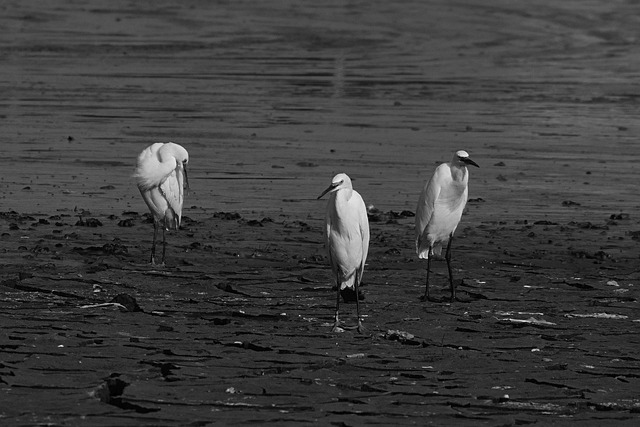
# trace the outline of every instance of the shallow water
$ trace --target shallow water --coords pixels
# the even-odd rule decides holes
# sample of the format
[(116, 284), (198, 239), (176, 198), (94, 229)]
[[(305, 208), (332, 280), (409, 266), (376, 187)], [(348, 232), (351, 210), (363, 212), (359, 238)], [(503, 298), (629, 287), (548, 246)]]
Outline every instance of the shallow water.
[[(150, 142), (171, 140), (187, 146), (191, 154), (193, 205), (208, 209), (315, 214), (318, 204), (311, 202), (336, 172), (349, 172), (367, 202), (385, 209), (413, 209), (419, 189), (438, 161), (447, 161), (455, 149), (466, 148), (483, 168), (472, 171), (471, 195), (505, 207), (505, 217), (550, 215), (565, 198), (620, 211), (637, 206), (632, 168), (640, 150), (635, 142), (638, 108), (636, 89), (638, 53), (633, 6), (605, 2), (522, 5), (500, 2), (487, 7), (476, 2), (403, 2), (402, 6), (381, 2), (254, 2), (113, 3), (107, 8), (98, 1), (44, 8), (36, 1), (6, 4), (1, 24), (7, 36), (0, 41), (4, 65), (0, 74), (5, 93), (2, 141), (6, 151), (3, 161), (5, 190), (20, 196), (8, 198), (8, 208), (23, 209), (45, 203), (99, 210), (108, 200), (110, 209), (136, 209), (141, 202), (129, 176), (137, 153)], [(112, 184), (115, 190), (99, 189)]]

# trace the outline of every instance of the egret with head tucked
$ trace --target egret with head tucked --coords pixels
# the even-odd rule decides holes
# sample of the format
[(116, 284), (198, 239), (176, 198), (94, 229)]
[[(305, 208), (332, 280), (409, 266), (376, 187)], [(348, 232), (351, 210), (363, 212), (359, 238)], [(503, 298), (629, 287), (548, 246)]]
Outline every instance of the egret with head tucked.
[(142, 151), (138, 157), (136, 169), (134, 175), (137, 185), (144, 200), (153, 216), (154, 222), (154, 231), (151, 252), (151, 263), (156, 264), (155, 254), (158, 229), (162, 229), (163, 248), (162, 253), (162, 266), (165, 262), (166, 242), (165, 230), (179, 228), (181, 221), (185, 187), (188, 191), (187, 165), (189, 160), (189, 154), (181, 145), (171, 142), (166, 143), (154, 143)]

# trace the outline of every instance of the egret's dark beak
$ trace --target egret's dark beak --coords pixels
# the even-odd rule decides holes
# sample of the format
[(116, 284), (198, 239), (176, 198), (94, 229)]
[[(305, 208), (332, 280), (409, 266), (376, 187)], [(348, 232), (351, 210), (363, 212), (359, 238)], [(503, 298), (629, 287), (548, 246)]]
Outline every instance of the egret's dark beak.
[(317, 199), (319, 199), (323, 197), (324, 195), (333, 190), (339, 185), (341, 184), (339, 183), (332, 183), (328, 188), (323, 191)]
[(185, 181), (186, 189), (188, 193), (189, 190), (189, 184), (187, 171), (187, 167), (186, 163), (183, 163), (183, 169)]
[(471, 165), (472, 165), (479, 168), (479, 165), (475, 162), (469, 158), (468, 157), (460, 160), (466, 164)]

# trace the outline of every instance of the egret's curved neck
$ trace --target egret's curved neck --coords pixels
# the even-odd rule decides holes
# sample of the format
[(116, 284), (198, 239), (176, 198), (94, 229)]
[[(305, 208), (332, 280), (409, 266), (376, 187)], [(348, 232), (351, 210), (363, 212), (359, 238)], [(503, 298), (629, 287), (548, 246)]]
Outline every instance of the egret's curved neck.
[(348, 202), (351, 198), (353, 193), (353, 189), (351, 188), (342, 188), (335, 192), (335, 196), (336, 204), (339, 205), (348, 203)]
[(159, 171), (160, 176), (165, 176), (169, 174), (174, 170), (175, 170), (178, 165), (178, 163), (175, 157), (171, 156), (165, 156), (165, 158), (164, 159), (160, 158), (159, 166), (160, 165), (158, 172)]
[(468, 173), (466, 165), (462, 164), (452, 164), (451, 169), (452, 178), (456, 181), (463, 181), (467, 179), (468, 177)]
[(169, 149), (165, 149), (168, 147), (163, 145), (158, 152), (158, 157), (161, 170), (166, 174), (167, 174), (174, 170), (178, 166), (178, 162), (176, 158), (174, 153)]
[(144, 168), (144, 172), (142, 176), (142, 183), (143, 187), (148, 188), (154, 186), (161, 185), (170, 174), (175, 170), (178, 165), (177, 159), (173, 155), (169, 155), (166, 153), (157, 152), (156, 162), (149, 162)]

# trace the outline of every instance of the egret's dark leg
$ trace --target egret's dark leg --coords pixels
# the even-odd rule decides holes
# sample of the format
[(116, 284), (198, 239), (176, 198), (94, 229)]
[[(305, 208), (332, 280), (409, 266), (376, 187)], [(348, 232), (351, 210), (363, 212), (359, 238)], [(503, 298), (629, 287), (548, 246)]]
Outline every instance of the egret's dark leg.
[(340, 295), (340, 291), (341, 283), (339, 279), (337, 281), (337, 291), (336, 306), (334, 320), (334, 324), (332, 330), (332, 332), (337, 332), (339, 328), (340, 323), (339, 320), (339, 313)]
[(355, 286), (356, 300), (357, 322), (357, 330), (360, 334), (364, 331), (364, 327), (362, 326), (359, 307), (359, 288), (360, 276), (358, 270), (356, 270), (355, 275)]
[(155, 265), (155, 256), (156, 246), (157, 232), (158, 224), (155, 220), (154, 223), (154, 228), (152, 244), (151, 253), (151, 259), (150, 261), (152, 265)]
[(454, 302), (456, 299), (456, 291), (452, 275), (452, 271), (450, 262), (451, 258), (451, 246), (453, 238), (453, 234), (451, 234), (448, 241), (445, 258), (446, 259), (449, 276), (450, 287), (451, 293), (451, 302)]
[(165, 236), (166, 230), (166, 226), (163, 226), (162, 229), (163, 246), (162, 255), (162, 264), (164, 267), (165, 263), (165, 256), (167, 243), (166, 242), (166, 234)]
[(421, 297), (421, 301), (425, 301), (430, 300), (429, 291), (429, 283), (430, 267), (432, 255), (431, 250), (433, 249), (429, 248), (429, 250), (427, 260), (427, 268), (426, 281), (425, 292), (423, 296)]

